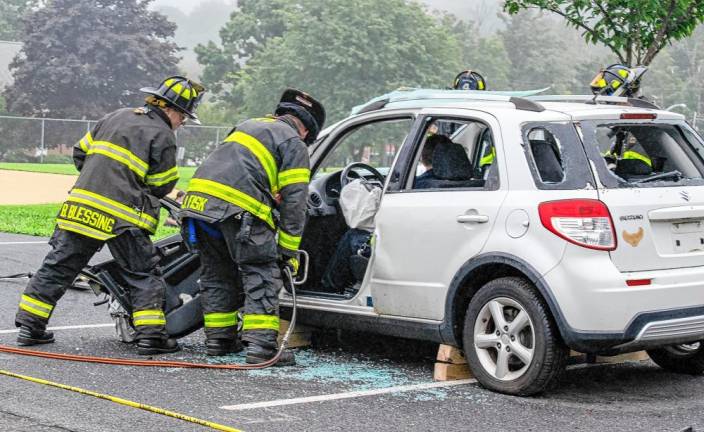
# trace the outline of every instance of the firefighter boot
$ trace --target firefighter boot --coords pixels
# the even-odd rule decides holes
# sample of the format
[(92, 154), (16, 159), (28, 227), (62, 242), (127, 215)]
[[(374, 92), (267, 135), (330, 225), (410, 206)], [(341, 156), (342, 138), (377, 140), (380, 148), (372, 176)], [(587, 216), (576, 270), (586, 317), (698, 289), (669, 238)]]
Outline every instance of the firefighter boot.
[[(274, 348), (264, 347), (250, 342), (247, 349), (246, 363), (251, 364), (258, 364), (263, 363), (273, 358), (279, 349)], [(288, 350), (284, 350), (275, 365), (276, 366), (292, 366), (296, 364), (294, 352)]]
[(21, 346), (30, 346), (40, 344), (44, 344), (51, 343), (55, 342), (53, 332), (49, 332), (42, 330), (35, 330), (27, 326), (23, 325), (20, 328), (19, 333), (17, 339), (17, 344)]
[(140, 355), (149, 355), (169, 353), (173, 353), (179, 351), (181, 348), (175, 339), (169, 338), (170, 339), (152, 338), (142, 338), (137, 341), (137, 353)]
[(230, 354), (238, 353), (242, 351), (243, 347), (239, 339), (229, 340), (231, 339), (206, 339), (206, 354), (209, 356), (224, 356)]

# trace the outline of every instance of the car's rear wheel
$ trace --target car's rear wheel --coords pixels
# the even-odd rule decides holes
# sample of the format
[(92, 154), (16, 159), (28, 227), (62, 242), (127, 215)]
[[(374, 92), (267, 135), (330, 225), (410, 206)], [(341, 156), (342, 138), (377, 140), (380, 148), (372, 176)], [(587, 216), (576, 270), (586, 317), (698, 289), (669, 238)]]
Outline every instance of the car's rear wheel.
[(656, 349), (648, 350), (647, 353), (652, 360), (663, 369), (678, 373), (697, 375), (704, 373), (704, 341), (688, 344), (684, 344), (674, 345)]
[(531, 395), (542, 391), (563, 371), (568, 355), (568, 350), (560, 340), (557, 329), (544, 302), (536, 292), (532, 284), (525, 279), (514, 277), (506, 277), (491, 281), (482, 287), (472, 299), (466, 312), (463, 337), (464, 350), (471, 370), (481, 385), (497, 392), (515, 395)]

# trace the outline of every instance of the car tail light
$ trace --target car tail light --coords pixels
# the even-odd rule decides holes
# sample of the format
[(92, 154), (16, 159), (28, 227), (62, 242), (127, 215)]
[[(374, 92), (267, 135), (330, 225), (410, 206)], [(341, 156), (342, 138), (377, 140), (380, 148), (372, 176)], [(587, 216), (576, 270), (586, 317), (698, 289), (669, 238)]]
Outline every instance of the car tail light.
[(542, 223), (549, 231), (570, 242), (586, 248), (609, 251), (616, 249), (616, 239), (613, 222), (607, 206), (599, 200), (585, 199), (573, 199), (556, 201), (544, 202), (539, 205), (539, 213)]
[(620, 119), (627, 120), (654, 120), (657, 118), (657, 114), (651, 113), (625, 113), (621, 114)]

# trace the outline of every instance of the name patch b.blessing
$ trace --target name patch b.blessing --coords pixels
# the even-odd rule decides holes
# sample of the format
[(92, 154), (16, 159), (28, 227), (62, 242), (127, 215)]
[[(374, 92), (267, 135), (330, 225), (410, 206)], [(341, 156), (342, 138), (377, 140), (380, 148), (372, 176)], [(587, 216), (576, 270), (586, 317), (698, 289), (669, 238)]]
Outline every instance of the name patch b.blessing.
[(99, 212), (87, 208), (72, 204), (64, 203), (60, 212), (59, 218), (66, 220), (78, 222), (82, 224), (96, 229), (108, 234), (112, 233), (116, 220)]

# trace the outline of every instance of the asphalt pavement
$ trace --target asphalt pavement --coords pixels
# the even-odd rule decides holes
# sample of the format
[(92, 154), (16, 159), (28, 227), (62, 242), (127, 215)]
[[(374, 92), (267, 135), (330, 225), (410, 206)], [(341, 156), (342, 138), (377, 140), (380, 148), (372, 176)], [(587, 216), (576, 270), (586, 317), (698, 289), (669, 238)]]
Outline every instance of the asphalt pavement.
[[(570, 367), (555, 387), (538, 397), (520, 398), (491, 393), (475, 383), (434, 385), (432, 378), (435, 344), (330, 331), (316, 335), (313, 347), (297, 350), (298, 366), (247, 372), (236, 371), (130, 367), (76, 363), (0, 353), (0, 369), (135, 401), (246, 431), (428, 431), (680, 431), (690, 426), (704, 432), (704, 378), (667, 373), (650, 362)], [(88, 396), (0, 375), (0, 430), (33, 432), (198, 431), (208, 428)], [(105, 306), (93, 307), (97, 298), (89, 291), (69, 290), (57, 307), (50, 326), (72, 327), (56, 331), (56, 343), (39, 348), (45, 351), (111, 357), (137, 358), (134, 347), (117, 341)], [(45, 238), (0, 234), (0, 275), (36, 270), (48, 248)], [(14, 345), (14, 313), (26, 280), (0, 280), (0, 344)], [(158, 358), (194, 362), (214, 362), (205, 355), (201, 331), (182, 339), (183, 351)], [(239, 354), (217, 360), (225, 363), (244, 361)], [(109, 256), (105, 251), (96, 260)]]

